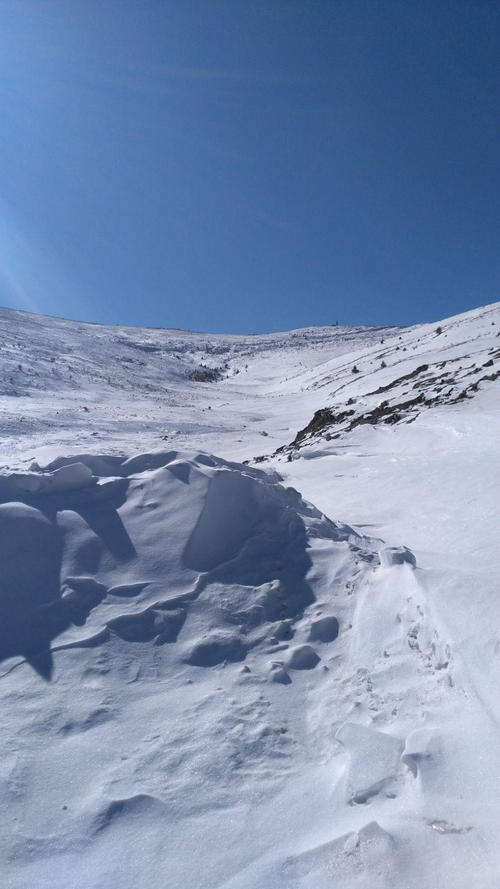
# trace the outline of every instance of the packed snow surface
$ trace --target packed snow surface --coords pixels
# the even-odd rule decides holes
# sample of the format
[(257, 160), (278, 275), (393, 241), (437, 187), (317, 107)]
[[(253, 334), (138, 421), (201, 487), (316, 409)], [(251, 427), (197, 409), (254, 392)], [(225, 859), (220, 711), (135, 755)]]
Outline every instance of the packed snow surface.
[(315, 328), (257, 337), (216, 336), (173, 331), (101, 327), (1, 310), (0, 629), (1, 764), (0, 769), (2, 884), (12, 889), (109, 889), (332, 889), (490, 889), (500, 883), (498, 824), (500, 813), (500, 615), (498, 557), (500, 306), (496, 304), (444, 321), (412, 328)]

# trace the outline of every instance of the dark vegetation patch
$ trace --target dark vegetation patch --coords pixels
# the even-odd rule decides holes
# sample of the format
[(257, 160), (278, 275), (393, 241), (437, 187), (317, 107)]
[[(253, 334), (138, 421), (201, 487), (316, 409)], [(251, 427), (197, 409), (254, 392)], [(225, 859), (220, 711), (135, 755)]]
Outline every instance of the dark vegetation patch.
[(376, 425), (381, 422), (388, 424), (392, 424), (396, 423), (403, 418), (404, 413), (410, 410), (417, 405), (425, 403), (425, 398), (422, 393), (414, 398), (395, 404), (391, 404), (385, 401), (367, 413), (363, 414), (351, 421), (346, 431), (351, 431), (359, 425), (367, 424)]
[(143, 352), (150, 353), (154, 353), (162, 351), (161, 347), (157, 345), (145, 343), (140, 343), (129, 340), (118, 339), (117, 342), (123, 345), (137, 350)]
[(215, 382), (220, 381), (223, 377), (223, 373), (221, 368), (212, 368), (203, 364), (187, 373), (187, 378), (192, 381), (201, 382)]
[(325, 408), (316, 411), (312, 419), (309, 424), (297, 433), (292, 445), (298, 446), (304, 439), (333, 425), (340, 424), (350, 417), (354, 415), (355, 411), (351, 409), (335, 414), (331, 409)]
[(367, 393), (367, 397), (373, 395), (384, 393), (401, 383), (411, 379), (428, 370), (430, 366), (423, 364), (407, 374), (400, 377), (385, 385), (380, 387), (372, 392)]

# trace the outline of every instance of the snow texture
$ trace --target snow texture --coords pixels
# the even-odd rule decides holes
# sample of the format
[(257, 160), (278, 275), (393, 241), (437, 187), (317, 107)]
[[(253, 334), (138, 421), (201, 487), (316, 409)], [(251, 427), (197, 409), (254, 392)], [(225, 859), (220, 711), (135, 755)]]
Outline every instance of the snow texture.
[(0, 427), (2, 438), (0, 481), (0, 678), (2, 758), (0, 768), (2, 884), (11, 889), (107, 889), (118, 884), (126, 889), (393, 889), (490, 889), (500, 881), (497, 833), (500, 792), (498, 540), (500, 306), (496, 304), (448, 320), (407, 329), (315, 328), (250, 338), (103, 327), (0, 310)]

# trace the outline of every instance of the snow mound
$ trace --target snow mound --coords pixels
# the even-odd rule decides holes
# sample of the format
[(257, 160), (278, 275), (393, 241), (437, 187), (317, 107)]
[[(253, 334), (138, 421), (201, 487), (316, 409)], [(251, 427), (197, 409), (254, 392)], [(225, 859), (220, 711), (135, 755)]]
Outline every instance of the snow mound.
[[(3, 559), (1, 660), (19, 655), (50, 679), (54, 648), (109, 644), (112, 640), (159, 645), (180, 641), (178, 661), (201, 667), (244, 660), (250, 650), (263, 645), (285, 648), (317, 596), (308, 575), (313, 565), (310, 539), (320, 540), (332, 546), (332, 558), (342, 562), (353, 546), (357, 554), (361, 539), (351, 528), (329, 521), (291, 489), (282, 488), (274, 477), (203, 455), (191, 457), (170, 452), (141, 455), (131, 459), (90, 455), (57, 460), (42, 470), (0, 476), (1, 551)], [(312, 641), (333, 641), (339, 629), (336, 616), (310, 622), (307, 638)], [(302, 644), (291, 650), (288, 661), (292, 669), (309, 669), (320, 660), (313, 647)]]

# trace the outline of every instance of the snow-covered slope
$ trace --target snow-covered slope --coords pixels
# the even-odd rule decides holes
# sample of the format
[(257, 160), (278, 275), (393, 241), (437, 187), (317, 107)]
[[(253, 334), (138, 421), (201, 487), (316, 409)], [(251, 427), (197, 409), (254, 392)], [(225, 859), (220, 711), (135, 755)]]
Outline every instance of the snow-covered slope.
[(0, 535), (3, 575), (0, 582), (1, 836), (4, 884), (13, 889), (104, 889), (110, 886), (197, 889), (379, 889), (383, 887), (489, 889), (500, 881), (500, 858), (496, 839), (500, 797), (499, 726), (498, 484), (500, 304), (440, 322), (408, 329), (313, 329), (259, 337), (209, 336), (179, 332), (104, 328), (2, 310)]
[(298, 433), (288, 453), (320, 438), (328, 440), (341, 437), (362, 425), (412, 423), (428, 409), (457, 404), (466, 399), (472, 399), (481, 390), (490, 388), (500, 375), (500, 332), (497, 328), (498, 307), (494, 307), (456, 317), (438, 325), (422, 325), (388, 339), (382, 336), (375, 347), (345, 356), (330, 361), (315, 374), (310, 385), (315, 388), (328, 389), (328, 406), (318, 411), (308, 425)]
[[(381, 331), (373, 328), (315, 328), (254, 337), (198, 334), (172, 330), (113, 328), (37, 316), (0, 308), (0, 455), (22, 461), (36, 453), (49, 459), (76, 444), (91, 450), (103, 448), (120, 452), (142, 449), (190, 445), (232, 452), (239, 443), (242, 456), (251, 457), (260, 452), (259, 437), (271, 434), (269, 445), (278, 446), (287, 442), (294, 427), (289, 421), (299, 410), (299, 421), (306, 422), (312, 406), (309, 398), (301, 410), (296, 397), (303, 373), (331, 358), (377, 341)], [(207, 373), (215, 370), (219, 383), (194, 379)]]

